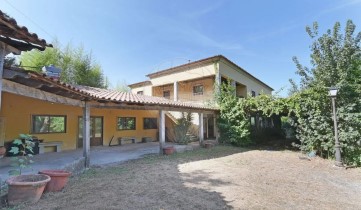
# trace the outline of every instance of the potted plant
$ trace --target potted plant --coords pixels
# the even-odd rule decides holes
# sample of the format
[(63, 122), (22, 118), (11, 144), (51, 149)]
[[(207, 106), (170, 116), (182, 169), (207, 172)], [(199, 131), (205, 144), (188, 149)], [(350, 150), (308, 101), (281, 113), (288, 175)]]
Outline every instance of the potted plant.
[(69, 177), (71, 174), (70, 172), (63, 170), (43, 170), (38, 173), (40, 174), (44, 174), (50, 176), (51, 178), (50, 182), (46, 185), (45, 192), (53, 192), (60, 191), (64, 188), (68, 181)]
[(20, 155), (12, 158), (13, 164), (11, 165), (17, 168), (9, 171), (9, 174), (14, 177), (10, 177), (6, 182), (8, 185), (8, 201), (9, 205), (15, 205), (24, 202), (29, 202), (36, 203), (40, 198), (43, 192), (46, 185), (50, 180), (50, 178), (48, 175), (42, 174), (22, 175), (22, 171), (24, 168), (28, 168), (31, 163), (33, 163), (32, 158), (33, 149), (34, 143), (31, 136), (24, 134), (20, 134), (20, 138), (13, 141), (14, 146), (12, 146), (9, 152), (15, 155)]
[(174, 147), (175, 146), (167, 146), (163, 148), (163, 154), (169, 155), (173, 154), (175, 150)]

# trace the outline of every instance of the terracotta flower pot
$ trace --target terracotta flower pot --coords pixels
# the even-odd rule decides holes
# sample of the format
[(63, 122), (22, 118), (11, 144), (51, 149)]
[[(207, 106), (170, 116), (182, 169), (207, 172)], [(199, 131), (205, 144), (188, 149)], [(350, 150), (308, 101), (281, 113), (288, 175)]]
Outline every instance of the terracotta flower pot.
[(71, 174), (70, 172), (63, 170), (43, 170), (38, 173), (40, 174), (44, 174), (50, 176), (51, 178), (50, 182), (46, 185), (45, 192), (53, 192), (60, 191), (64, 188), (68, 181), (69, 177)]
[(213, 144), (211, 143), (204, 143), (204, 147), (208, 149), (213, 147)]
[(163, 148), (163, 154), (169, 155), (173, 154), (175, 149), (174, 148), (173, 146), (170, 146)]
[(23, 202), (27, 202), (36, 203), (41, 197), (43, 193), (45, 186), (50, 180), (51, 178), (47, 175), (39, 174), (35, 174), (33, 175), (23, 175), (15, 176), (10, 178), (6, 181), (8, 185), (8, 201), (9, 205), (16, 205)]
[(2, 146), (0, 146), (0, 157), (1, 159), (4, 155), (5, 157), (6, 152), (6, 148)]

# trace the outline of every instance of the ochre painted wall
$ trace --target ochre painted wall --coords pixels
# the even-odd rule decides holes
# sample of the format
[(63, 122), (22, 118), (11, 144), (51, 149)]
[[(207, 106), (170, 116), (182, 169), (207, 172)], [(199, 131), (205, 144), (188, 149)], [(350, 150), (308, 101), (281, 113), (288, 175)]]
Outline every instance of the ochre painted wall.
[[(19, 133), (31, 133), (31, 115), (67, 115), (66, 129), (66, 133), (42, 134), (33, 134), (38, 137), (38, 138), (48, 142), (53, 141), (62, 141), (63, 143), (62, 149), (67, 150), (76, 149), (78, 136), (78, 121), (80, 116), (82, 116), (82, 108), (77, 107), (51, 103), (39, 100), (3, 92), (2, 97), (2, 107), (0, 113), (0, 117), (5, 118), (5, 142), (8, 142), (18, 137)], [(151, 110), (134, 110), (112, 109), (90, 109), (91, 116), (98, 116), (103, 117), (103, 145), (107, 146), (112, 136), (116, 139), (123, 136), (136, 137), (138, 142), (141, 141), (141, 137), (151, 137), (156, 141), (158, 129), (143, 130), (143, 117), (151, 117), (158, 118), (159, 112)], [(136, 117), (136, 130), (121, 131), (117, 130), (117, 117)]]
[(245, 85), (247, 90), (247, 93), (251, 93), (251, 91), (255, 91), (257, 95), (261, 93), (268, 94), (272, 94), (272, 90), (271, 89), (260, 82), (251, 77), (245, 73), (241, 71), (236, 67), (229, 63), (224, 61), (220, 61), (219, 63), (219, 67), (221, 75), (224, 77), (234, 80), (239, 83)]
[(148, 85), (144, 86), (133, 88), (131, 90), (132, 93), (137, 94), (138, 91), (143, 91), (143, 95), (152, 96), (152, 87), (151, 85)]
[[(214, 98), (214, 83), (215, 79), (212, 75), (211, 77), (201, 78), (193, 80), (186, 81), (182, 81), (178, 82), (178, 101), (187, 102), (191, 102), (203, 104), (213, 100)], [(170, 100), (174, 100), (174, 85), (173, 84), (169, 85), (168, 85), (153, 87), (153, 96), (162, 97), (163, 97), (163, 91), (170, 91)], [(203, 85), (203, 95), (193, 95), (193, 87), (197, 85)]]
[(215, 75), (215, 68), (214, 63), (210, 63), (205, 65), (194, 67), (190, 67), (189, 69), (171, 74), (166, 75), (153, 78), (150, 79), (154, 87), (155, 86), (161, 86), (167, 84), (172, 84), (176, 81), (178, 82), (183, 81), (192, 80), (210, 76)]

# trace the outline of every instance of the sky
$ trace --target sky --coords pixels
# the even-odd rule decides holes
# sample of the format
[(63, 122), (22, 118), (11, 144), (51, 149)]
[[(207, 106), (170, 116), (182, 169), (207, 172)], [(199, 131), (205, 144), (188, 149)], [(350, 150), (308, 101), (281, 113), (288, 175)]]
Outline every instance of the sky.
[(17, 20), (18, 24), (25, 26), (31, 31), (50, 42), (57, 39), (63, 46), (70, 43), (75, 46), (83, 45), (86, 50), (92, 53), (93, 57), (102, 67), (105, 74), (113, 86), (124, 81), (129, 84), (146, 80), (146, 74), (161, 70), (181, 64), (216, 55), (222, 54), (271, 87), (280, 95), (287, 96), (287, 91), (290, 86), (289, 79), (298, 79), (292, 57), (296, 55), (302, 64), (309, 66), (310, 60), (310, 46), (312, 42), (305, 30), (306, 25), (311, 26), (316, 20), (319, 25), (319, 30), (321, 34), (332, 28), (336, 21), (340, 21), (342, 29), (350, 18), (356, 25), (356, 32), (361, 31), (361, 0), (246, 0), (180, 0), (176, 1), (160, 0), (109, 0), (105, 1), (65, 0), (60, 1), (50, 0), (0, 0), (0, 9)]

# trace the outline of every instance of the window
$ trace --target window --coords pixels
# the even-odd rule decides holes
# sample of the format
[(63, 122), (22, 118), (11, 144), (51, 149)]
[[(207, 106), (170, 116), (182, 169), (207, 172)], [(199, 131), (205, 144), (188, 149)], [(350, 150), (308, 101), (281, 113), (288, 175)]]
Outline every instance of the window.
[(143, 124), (143, 128), (146, 129), (157, 129), (157, 118), (144, 118)]
[(254, 91), (251, 92), (252, 97), (255, 97), (256, 96), (256, 92)]
[(32, 118), (32, 133), (58, 133), (65, 133), (66, 131), (66, 116), (46, 115), (33, 115)]
[(167, 91), (163, 91), (163, 97), (169, 99), (170, 99), (170, 91), (169, 90)]
[(143, 95), (144, 94), (143, 91), (138, 91), (137, 94), (139, 95)]
[(193, 86), (193, 95), (203, 95), (203, 88), (204, 90), (203, 85), (195, 85), (197, 86)]
[(117, 128), (119, 130), (135, 130), (136, 128), (136, 118), (134, 117), (118, 117)]

